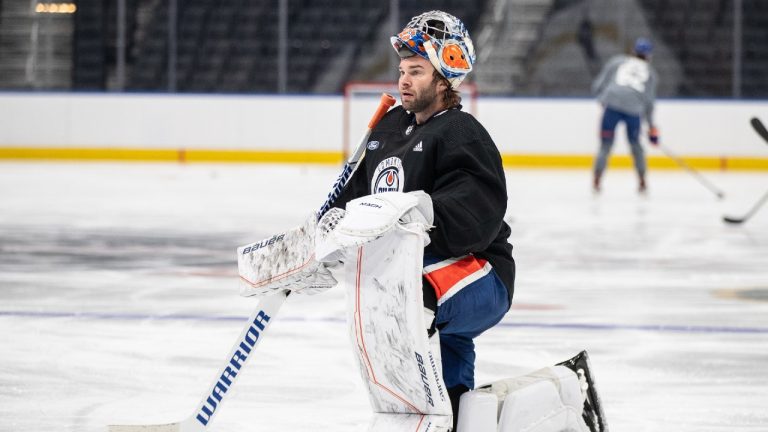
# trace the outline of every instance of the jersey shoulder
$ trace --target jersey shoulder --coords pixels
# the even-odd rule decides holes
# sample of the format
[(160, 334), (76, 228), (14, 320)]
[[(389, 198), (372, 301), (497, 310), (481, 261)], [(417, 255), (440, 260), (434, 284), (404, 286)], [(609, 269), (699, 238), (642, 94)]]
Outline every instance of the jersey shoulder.
[(437, 119), (439, 124), (438, 130), (450, 139), (452, 137), (458, 140), (493, 142), (492, 141), (487, 131), (483, 126), (472, 114), (457, 109), (453, 109), (447, 111)]
[(623, 54), (618, 54), (616, 55), (612, 56), (608, 63), (622, 63), (626, 61), (634, 59), (636, 57)]
[(379, 131), (398, 129), (400, 125), (404, 123), (408, 123), (410, 114), (401, 106), (403, 105), (399, 105), (390, 109), (384, 116), (379, 123), (376, 128)]

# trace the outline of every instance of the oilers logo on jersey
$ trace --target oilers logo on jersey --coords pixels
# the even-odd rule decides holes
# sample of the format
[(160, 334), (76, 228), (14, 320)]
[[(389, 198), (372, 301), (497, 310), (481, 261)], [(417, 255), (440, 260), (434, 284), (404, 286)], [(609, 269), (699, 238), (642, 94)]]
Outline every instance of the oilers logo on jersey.
[(402, 191), (404, 184), (404, 173), (402, 161), (396, 157), (390, 157), (381, 161), (376, 168), (371, 179), (371, 194), (385, 192)]

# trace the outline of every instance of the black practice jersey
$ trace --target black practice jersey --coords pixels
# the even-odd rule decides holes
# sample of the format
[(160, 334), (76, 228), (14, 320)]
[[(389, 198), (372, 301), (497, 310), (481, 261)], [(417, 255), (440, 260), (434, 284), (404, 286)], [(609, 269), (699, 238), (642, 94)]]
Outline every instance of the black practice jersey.
[(371, 194), (390, 191), (408, 192), (422, 190), (431, 196), (435, 214), (434, 229), (429, 232), (431, 242), (424, 251), (442, 258), (457, 257), (471, 254), (489, 261), (508, 288), (511, 300), (514, 286), (515, 264), (511, 254), (513, 248), (508, 241), (511, 229), (503, 220), (507, 204), (506, 182), (499, 151), (484, 127), (473, 116), (458, 109), (451, 109), (437, 113), (423, 124), (417, 125), (413, 114), (398, 106), (387, 113), (371, 134), (363, 161), (335, 205), (343, 208), (349, 200)]

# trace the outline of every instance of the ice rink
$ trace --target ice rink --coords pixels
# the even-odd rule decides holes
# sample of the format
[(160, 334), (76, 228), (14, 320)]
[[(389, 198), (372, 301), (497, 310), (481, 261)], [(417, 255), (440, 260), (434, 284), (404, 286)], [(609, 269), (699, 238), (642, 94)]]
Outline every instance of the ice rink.
[[(189, 417), (216, 374), (258, 300), (238, 296), (235, 248), (296, 226), (323, 202), (339, 168), (260, 165), (53, 163), (0, 163), (0, 432), (105, 431), (108, 424), (168, 423)], [(632, 171), (608, 170), (602, 195), (592, 195), (588, 170), (558, 171), (508, 169), (509, 213), (518, 272), (514, 305), (501, 324), (478, 338), (477, 383), (526, 373), (566, 359), (588, 349), (611, 431), (768, 431), (768, 205), (743, 225), (724, 225), (722, 215), (743, 216), (768, 188), (768, 173), (702, 172), (728, 195), (721, 202), (685, 171), (650, 171), (648, 196), (638, 196)], [(364, 431), (371, 414), (347, 336), (342, 287), (314, 297), (290, 296), (219, 412), (211, 431)]]

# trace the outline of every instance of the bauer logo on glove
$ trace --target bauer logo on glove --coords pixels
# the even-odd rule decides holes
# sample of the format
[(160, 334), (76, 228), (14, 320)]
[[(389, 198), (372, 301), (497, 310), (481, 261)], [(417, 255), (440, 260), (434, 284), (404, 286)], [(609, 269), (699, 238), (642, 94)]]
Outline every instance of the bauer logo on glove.
[(315, 233), (317, 229), (317, 216), (313, 212), (301, 226), (258, 242), (238, 248), (238, 270), (242, 283), (241, 296), (259, 296), (268, 295), (281, 290), (288, 290), (299, 293), (313, 294), (335, 286), (337, 282), (326, 267), (315, 259)]
[(243, 248), (242, 249), (242, 255), (248, 254), (253, 251), (254, 252), (259, 249), (264, 247), (273, 245), (276, 242), (283, 240), (285, 237), (285, 233), (277, 235), (273, 235), (271, 238), (260, 241), (261, 242), (254, 243)]

